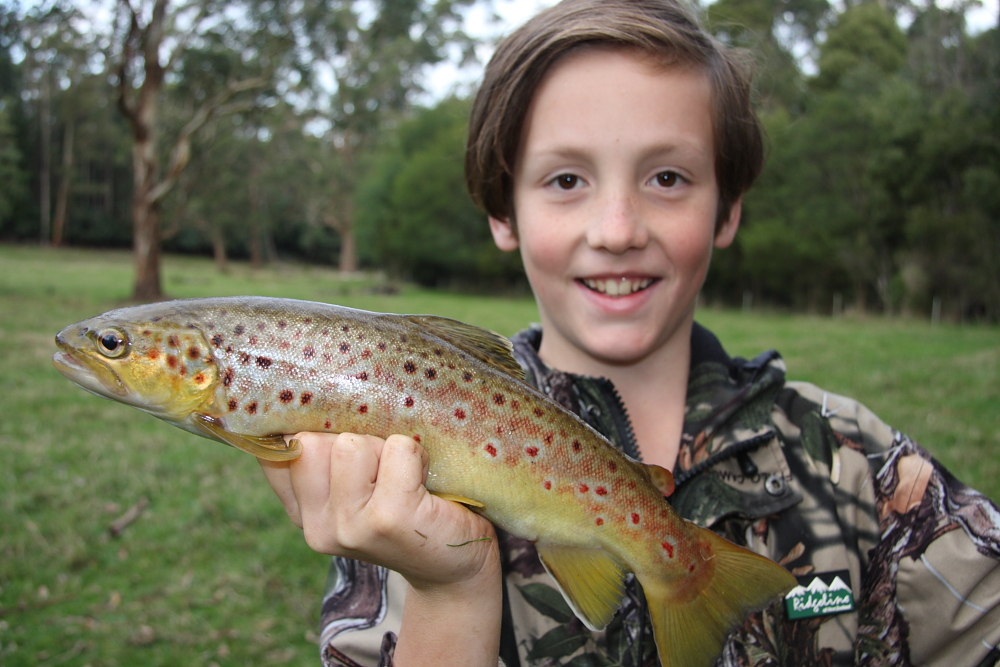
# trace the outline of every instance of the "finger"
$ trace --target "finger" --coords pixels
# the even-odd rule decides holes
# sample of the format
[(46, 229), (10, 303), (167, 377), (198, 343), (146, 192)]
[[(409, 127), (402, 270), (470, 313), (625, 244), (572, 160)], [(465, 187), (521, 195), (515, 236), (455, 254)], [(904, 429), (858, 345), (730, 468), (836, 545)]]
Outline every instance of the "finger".
[(393, 497), (396, 503), (398, 499), (396, 493), (417, 494), (410, 502), (415, 502), (427, 492), (424, 486), (429, 463), (429, 455), (414, 439), (401, 435), (392, 435), (386, 441), (383, 447), (379, 465), (378, 476), (373, 493), (372, 502), (380, 501), (383, 497)]
[(329, 463), (330, 489), (328, 501), (330, 508), (344, 521), (353, 520), (358, 513), (362, 511), (370, 500), (379, 471), (384, 442), (381, 438), (349, 433), (339, 435), (332, 444), (329, 454)]
[(298, 503), (292, 488), (289, 461), (273, 461), (258, 459), (259, 464), (265, 477), (278, 498), (291, 521), (301, 529), (302, 526)]
[(330, 464), (329, 449), (335, 436), (313, 433), (300, 433), (293, 436), (302, 443), (302, 455), (289, 463), (290, 484), (298, 505), (300, 519), (303, 524), (326, 507), (330, 491)]

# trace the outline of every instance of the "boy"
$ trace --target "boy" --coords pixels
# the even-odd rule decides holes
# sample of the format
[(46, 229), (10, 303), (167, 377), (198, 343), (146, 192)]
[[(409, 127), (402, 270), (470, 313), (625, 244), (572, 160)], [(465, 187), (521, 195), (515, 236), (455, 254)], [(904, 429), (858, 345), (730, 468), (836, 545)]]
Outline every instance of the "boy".
[[(728, 637), (720, 659), (722, 665), (993, 665), (1000, 653), (1000, 514), (991, 502), (955, 481), (919, 447), (850, 400), (784, 379), (784, 366), (775, 352), (748, 361), (729, 358), (713, 335), (693, 322), (694, 305), (714, 248), (731, 244), (739, 225), (741, 197), (761, 169), (760, 131), (750, 107), (748, 81), (737, 61), (703, 31), (679, 0), (568, 0), (532, 20), (497, 48), (472, 112), (466, 174), (472, 194), (485, 209), (498, 247), (521, 252), (543, 324), (515, 337), (515, 353), (535, 386), (584, 418), (632, 456), (673, 470), (678, 487), (670, 501), (682, 516), (769, 557), (830, 595), (802, 595), (790, 614), (780, 604), (752, 615)], [(269, 480), (312, 549), (337, 555), (323, 608), (321, 650), (324, 664), (496, 666), (499, 657), (504, 665), (655, 665), (656, 657), (641, 592), (630, 582), (621, 611), (605, 632), (591, 634), (565, 608), (528, 542), (500, 535), (483, 518), (425, 491), (426, 453), (410, 438), (301, 434), (304, 456), (289, 465), (262, 463)]]

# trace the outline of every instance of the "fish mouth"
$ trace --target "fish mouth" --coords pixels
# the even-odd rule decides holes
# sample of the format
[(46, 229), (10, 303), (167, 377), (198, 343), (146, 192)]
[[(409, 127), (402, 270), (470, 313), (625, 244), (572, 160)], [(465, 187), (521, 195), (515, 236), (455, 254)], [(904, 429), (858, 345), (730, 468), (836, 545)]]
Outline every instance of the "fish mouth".
[[(87, 391), (99, 396), (119, 399), (128, 395), (128, 389), (115, 372), (105, 366), (94, 367), (81, 361), (70, 352), (62, 351), (54, 354), (52, 361), (55, 368), (68, 379)], [(57, 337), (57, 343), (62, 347), (66, 344)]]

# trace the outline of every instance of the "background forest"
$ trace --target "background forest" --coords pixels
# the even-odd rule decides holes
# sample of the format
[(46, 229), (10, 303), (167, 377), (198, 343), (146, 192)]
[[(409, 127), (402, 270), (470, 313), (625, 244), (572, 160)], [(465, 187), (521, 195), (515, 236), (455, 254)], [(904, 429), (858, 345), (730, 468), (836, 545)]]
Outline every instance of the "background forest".
[[(494, 250), (484, 218), (465, 194), (461, 167), (469, 93), (435, 97), (425, 91), (427, 67), (446, 60), (467, 65), (490, 48), (463, 31), (463, 15), (477, 0), (304, 0), (292, 4), (278, 0), (124, 0), (87, 13), (71, 2), (18, 4), (0, 0), (0, 240), (60, 245), (134, 248), (136, 298), (160, 296), (159, 250), (213, 255), (221, 270), (235, 256), (259, 265), (279, 259), (334, 265), (346, 272), (371, 268), (428, 286), (493, 291), (523, 289), (518, 259)], [(832, 314), (845, 310), (909, 313), (937, 319), (997, 321), (1000, 317), (1000, 38), (997, 27), (969, 31), (965, 19), (978, 2), (958, 0), (945, 7), (921, 0), (846, 1), (810, 0), (718, 0), (705, 8), (706, 23), (722, 41), (747, 48), (756, 64), (758, 105), (770, 139), (766, 172), (745, 201), (743, 227), (734, 247), (718, 254), (703, 294), (708, 303), (769, 306)]]

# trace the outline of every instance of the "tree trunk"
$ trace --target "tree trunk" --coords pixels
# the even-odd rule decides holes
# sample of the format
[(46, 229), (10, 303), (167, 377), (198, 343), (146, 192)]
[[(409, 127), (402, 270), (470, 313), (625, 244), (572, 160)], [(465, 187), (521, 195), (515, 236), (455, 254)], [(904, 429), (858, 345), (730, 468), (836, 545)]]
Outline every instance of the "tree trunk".
[(225, 272), (227, 269), (227, 254), (224, 234), (220, 228), (216, 226), (212, 230), (212, 237), (213, 255), (216, 268), (220, 272)]
[(134, 189), (132, 206), (133, 222), (133, 245), (135, 272), (134, 299), (140, 301), (154, 301), (163, 298), (160, 277), (160, 212), (159, 201), (152, 195), (158, 181), (158, 162), (156, 152), (156, 98), (160, 86), (152, 86), (148, 78), (142, 89), (136, 115), (135, 132), (133, 148)]
[(357, 271), (357, 263), (356, 244), (352, 225), (347, 225), (340, 231), (341, 241), (341, 245), (339, 259), (339, 269), (341, 273), (353, 273)]
[(49, 75), (46, 71), (42, 73), (40, 108), (40, 151), (39, 184), (40, 222), (40, 241), (42, 245), (50, 244), (51, 228), (51, 147), (50, 98), (50, 88)]
[(57, 247), (62, 245), (68, 213), (68, 201), (71, 188), (74, 146), (75, 122), (74, 118), (68, 118), (64, 132), (61, 173), (52, 232), (52, 244)]

